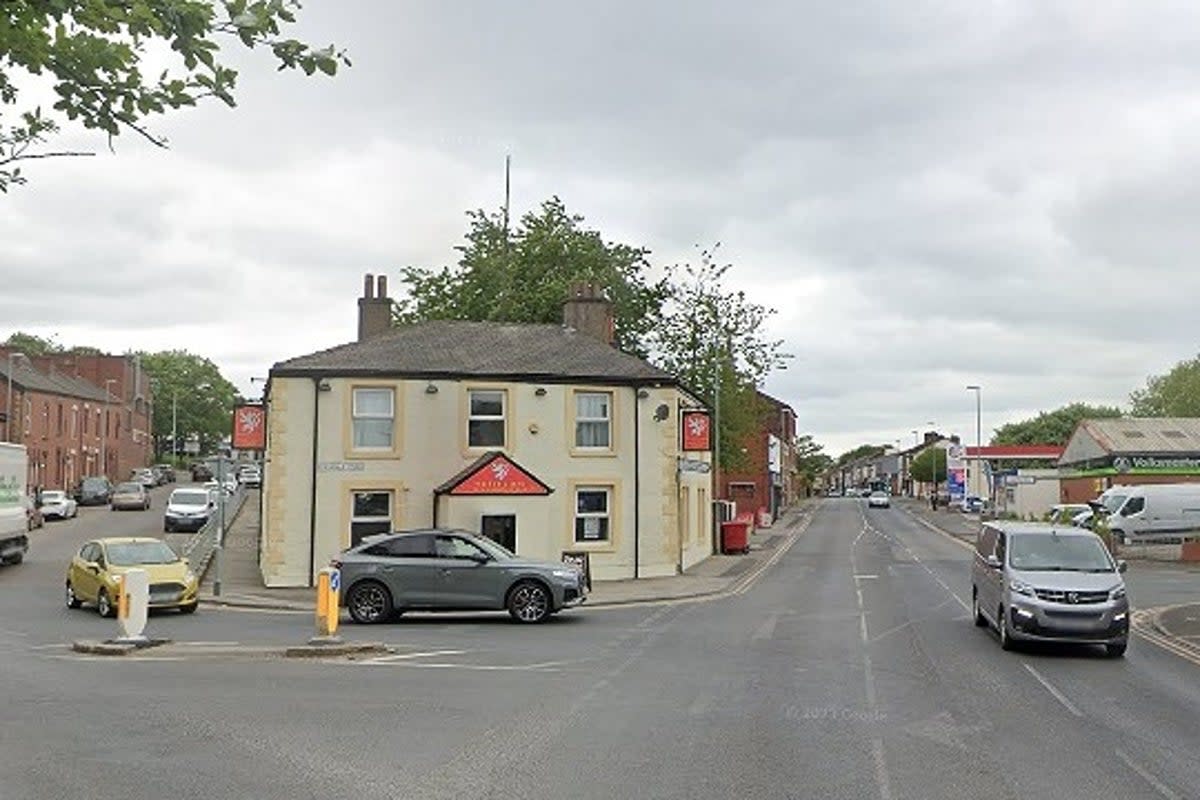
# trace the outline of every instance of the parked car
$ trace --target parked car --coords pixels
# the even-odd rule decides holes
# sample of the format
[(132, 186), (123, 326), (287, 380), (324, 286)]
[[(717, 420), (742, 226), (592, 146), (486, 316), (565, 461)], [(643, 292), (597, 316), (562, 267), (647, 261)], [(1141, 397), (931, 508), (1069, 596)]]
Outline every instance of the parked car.
[(409, 610), (450, 611), (475, 610), (507, 610), (514, 620), (523, 623), (540, 623), (552, 614), (585, 601), (586, 593), (582, 573), (572, 565), (523, 559), (491, 540), (460, 530), (428, 529), (369, 536), (361, 544), (343, 551), (332, 563), (341, 570), (344, 601), (352, 619), (359, 623), (378, 623)]
[(1126, 652), (1130, 608), (1122, 575), (1126, 563), (1114, 561), (1099, 536), (1085, 529), (1057, 527), (1042, 523), (986, 523), (981, 527), (971, 571), (974, 622), (978, 626), (994, 626), (999, 633), (1001, 648), (1008, 650), (1022, 640), (1069, 642), (1104, 645), (1109, 655), (1118, 658)]
[(182, 488), (173, 489), (168, 501), (164, 514), (164, 532), (189, 531), (197, 531), (205, 524), (212, 513), (215, 503), (212, 495), (207, 488), (200, 487)]
[(148, 571), (150, 584), (149, 608), (176, 608), (183, 613), (192, 613), (197, 609), (198, 577), (190, 568), (186, 559), (181, 558), (163, 541), (157, 539), (124, 537), (97, 539), (84, 544), (72, 560), (67, 571), (65, 587), (65, 603), (74, 610), (85, 603), (94, 603), (101, 616), (112, 616), (116, 614), (117, 579), (124, 571), (134, 567)]
[(130, 481), (119, 484), (113, 492), (110, 507), (113, 511), (130, 509), (139, 510), (148, 510), (151, 506), (151, 499), (149, 491), (139, 482)]
[(22, 503), (25, 509), (27, 525), (27, 532), (44, 526), (44, 517), (41, 511), (40, 504), (35, 498), (27, 496), (23, 496)]
[(213, 475), (212, 470), (204, 462), (194, 462), (190, 468), (193, 482), (201, 483), (212, 479)]
[(153, 467), (160, 471), (163, 477), (165, 483), (174, 483), (177, 479), (176, 472), (173, 466), (169, 464), (158, 464)]
[(1046, 518), (1047, 522), (1053, 525), (1073, 525), (1080, 514), (1091, 514), (1092, 510), (1090, 506), (1085, 504), (1068, 503), (1070, 504), (1057, 504), (1053, 505)]
[(868, 498), (868, 507), (874, 508), (875, 507), (886, 508), (890, 507), (890, 497), (886, 492), (880, 491), (873, 491)]
[(65, 520), (77, 516), (77, 503), (68, 493), (62, 490), (43, 490), (41, 494), (41, 515), (46, 519), (52, 518)]
[(113, 486), (106, 476), (91, 476), (82, 478), (75, 486), (72, 493), (79, 506), (104, 505), (109, 504)]
[(148, 489), (154, 489), (158, 484), (158, 478), (150, 468), (135, 469), (131, 473), (130, 480), (138, 482)]
[(257, 465), (249, 465), (239, 469), (237, 477), (238, 482), (247, 487), (254, 487), (256, 488), (261, 486), (261, 473)]

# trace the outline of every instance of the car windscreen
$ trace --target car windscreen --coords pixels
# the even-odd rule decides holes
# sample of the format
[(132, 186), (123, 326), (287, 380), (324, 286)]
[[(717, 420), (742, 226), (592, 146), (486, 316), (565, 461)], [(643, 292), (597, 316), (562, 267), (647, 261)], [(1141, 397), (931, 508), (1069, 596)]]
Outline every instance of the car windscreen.
[(1110, 514), (1115, 512), (1119, 509), (1126, 499), (1127, 495), (1123, 494), (1115, 494), (1117, 495), (1112, 495), (1105, 499), (1104, 506)]
[(515, 559), (516, 555), (498, 543), (485, 537), (472, 537), (471, 541), (486, 551), (498, 560), (508, 560)]
[(118, 566), (130, 566), (142, 564), (164, 564), (177, 562), (180, 558), (164, 543), (157, 540), (147, 542), (133, 542), (109, 544), (107, 548), (108, 560), (110, 564)]
[(81, 488), (85, 490), (102, 490), (107, 488), (107, 481), (103, 478), (85, 478), (81, 484)]
[(199, 506), (207, 506), (209, 501), (209, 494), (205, 491), (179, 491), (172, 494), (169, 501), (170, 505)]
[(144, 487), (139, 483), (132, 483), (126, 482), (118, 485), (115, 491), (117, 493), (140, 493)]
[(65, 492), (54, 490), (56, 491), (43, 491), (42, 496), (43, 502), (59, 502), (65, 499)]
[(1016, 569), (1031, 571), (1061, 571), (1110, 572), (1114, 570), (1113, 562), (1101, 542), (1096, 538), (1075, 535), (1067, 536), (1046, 533), (1042, 534), (1022, 534), (1010, 537), (1009, 554), (1009, 565)]

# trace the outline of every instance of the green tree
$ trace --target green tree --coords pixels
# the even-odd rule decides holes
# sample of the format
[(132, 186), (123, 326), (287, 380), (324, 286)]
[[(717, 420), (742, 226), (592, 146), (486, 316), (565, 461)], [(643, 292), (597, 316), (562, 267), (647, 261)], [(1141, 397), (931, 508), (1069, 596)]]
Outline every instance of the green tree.
[(888, 448), (884, 445), (864, 444), (842, 454), (837, 460), (836, 465), (840, 467), (864, 457), (876, 456), (884, 453)]
[(406, 296), (397, 302), (396, 321), (402, 324), (432, 319), (449, 319), (539, 323), (561, 323), (562, 306), (572, 283), (587, 281), (603, 286), (613, 304), (616, 345), (622, 350), (642, 356), (647, 355), (647, 340), (656, 323), (667, 292), (665, 281), (648, 279), (647, 249), (605, 240), (598, 231), (586, 227), (584, 217), (569, 212), (560, 197), (553, 197), (525, 215), (511, 231), (503, 212), (488, 213), (482, 210), (468, 212), (469, 225), (457, 266), (435, 269), (411, 266), (401, 269), (401, 281), (406, 287)]
[(59, 354), (66, 352), (66, 348), (58, 342), (54, 336), (48, 337), (42, 337), (18, 331), (10, 335), (3, 344), (5, 348), (22, 353), (31, 357)]
[(783, 367), (790, 356), (782, 351), (782, 341), (764, 338), (762, 329), (774, 310), (751, 302), (743, 292), (726, 288), (731, 263), (718, 264), (715, 258), (718, 245), (710, 250), (701, 250), (698, 264), (675, 265), (668, 270), (668, 296), (660, 321), (654, 326), (651, 340), (654, 361), (714, 407), (717, 400), (715, 389), (719, 385), (721, 468), (736, 468), (742, 464), (741, 442), (759, 430), (764, 411), (756, 389), (772, 371)]
[(217, 366), (204, 357), (184, 351), (175, 350), (139, 354), (143, 365), (152, 382), (154, 402), (152, 427), (157, 456), (170, 450), (173, 412), (179, 447), (193, 436), (198, 437), (202, 453), (212, 453), (231, 432), (233, 407), (238, 398), (236, 387), (222, 376)]
[[(250, 49), (269, 48), (280, 70), (298, 69), (309, 75), (319, 72), (334, 76), (340, 64), (350, 65), (346, 55), (332, 45), (319, 49), (281, 34), (284, 28), (295, 22), (298, 0), (6, 0), (0, 4), (0, 119), (0, 172), (0, 192), (25, 181), (17, 162), (52, 157), (90, 155), (82, 152), (45, 150), (40, 147), (57, 133), (64, 118), (105, 134), (111, 149), (113, 139), (128, 130), (163, 148), (168, 142), (145, 127), (147, 118), (212, 98), (234, 107), (237, 71), (218, 61), (223, 43), (233, 42)], [(21, 103), (21, 87), (40, 77), (49, 77), (58, 98), (50, 112)], [(151, 49), (160, 50), (172, 52), (172, 64), (158, 76), (145, 74), (143, 60)]]
[(1166, 374), (1149, 377), (1144, 388), (1131, 393), (1132, 414), (1139, 417), (1200, 417), (1200, 355), (1192, 359), (1179, 362)]
[(934, 482), (941, 483), (945, 481), (947, 476), (947, 454), (944, 448), (933, 446), (924, 450), (911, 460), (909, 471), (914, 480), (926, 483)]
[(997, 445), (1044, 444), (1066, 444), (1080, 420), (1085, 419), (1113, 418), (1122, 416), (1122, 412), (1119, 408), (1106, 406), (1095, 406), (1077, 402), (1049, 412), (1041, 412), (1036, 417), (1004, 425), (997, 429), (990, 443)]
[(823, 451), (823, 446), (815, 442), (813, 436), (809, 434), (798, 436), (794, 444), (796, 456), (796, 466), (800, 482), (807, 494), (820, 477), (826, 474), (834, 465), (834, 459)]

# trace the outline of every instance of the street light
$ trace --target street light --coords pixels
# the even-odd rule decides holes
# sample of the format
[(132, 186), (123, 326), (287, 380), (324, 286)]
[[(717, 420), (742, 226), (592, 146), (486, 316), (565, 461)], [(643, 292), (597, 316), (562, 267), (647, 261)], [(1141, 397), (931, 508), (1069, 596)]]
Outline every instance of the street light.
[(106, 446), (109, 429), (109, 401), (111, 396), (109, 386), (117, 382), (116, 379), (106, 379), (104, 382), (105, 393), (104, 412), (104, 424), (101, 434), (101, 472), (106, 478), (108, 475), (108, 468), (106, 456)]
[(979, 474), (982, 464), (981, 441), (981, 385), (969, 385), (965, 387), (969, 391), (974, 391), (976, 396), (976, 460), (975, 469), (973, 476), (976, 489), (980, 487), (979, 480)]
[(13, 351), (8, 354), (7, 359), (7, 377), (6, 414), (5, 441), (12, 442), (11, 425), (13, 385), (13, 362), (14, 358), (19, 357), (25, 359), (28, 363), (28, 358), (24, 353)]
[[(938, 481), (936, 472), (937, 466), (937, 457), (939, 448), (938, 441), (934, 441), (934, 446), (932, 472), (933, 492), (931, 500), (931, 506), (936, 509), (937, 501)], [(936, 435), (935, 421), (929, 421), (926, 423)]]

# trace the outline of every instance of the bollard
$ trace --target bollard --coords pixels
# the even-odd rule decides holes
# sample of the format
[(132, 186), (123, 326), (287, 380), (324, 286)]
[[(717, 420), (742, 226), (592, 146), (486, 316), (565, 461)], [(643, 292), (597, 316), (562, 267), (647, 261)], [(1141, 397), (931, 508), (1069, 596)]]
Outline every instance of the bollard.
[(339, 617), (340, 570), (332, 567), (320, 569), (317, 578), (316, 619), (316, 636), (309, 642), (313, 644), (334, 643), (341, 641), (336, 635)]
[(120, 643), (144, 643), (148, 641), (144, 633), (148, 616), (149, 590), (149, 575), (145, 569), (129, 569), (117, 578), (117, 617), (120, 634), (116, 641)]

